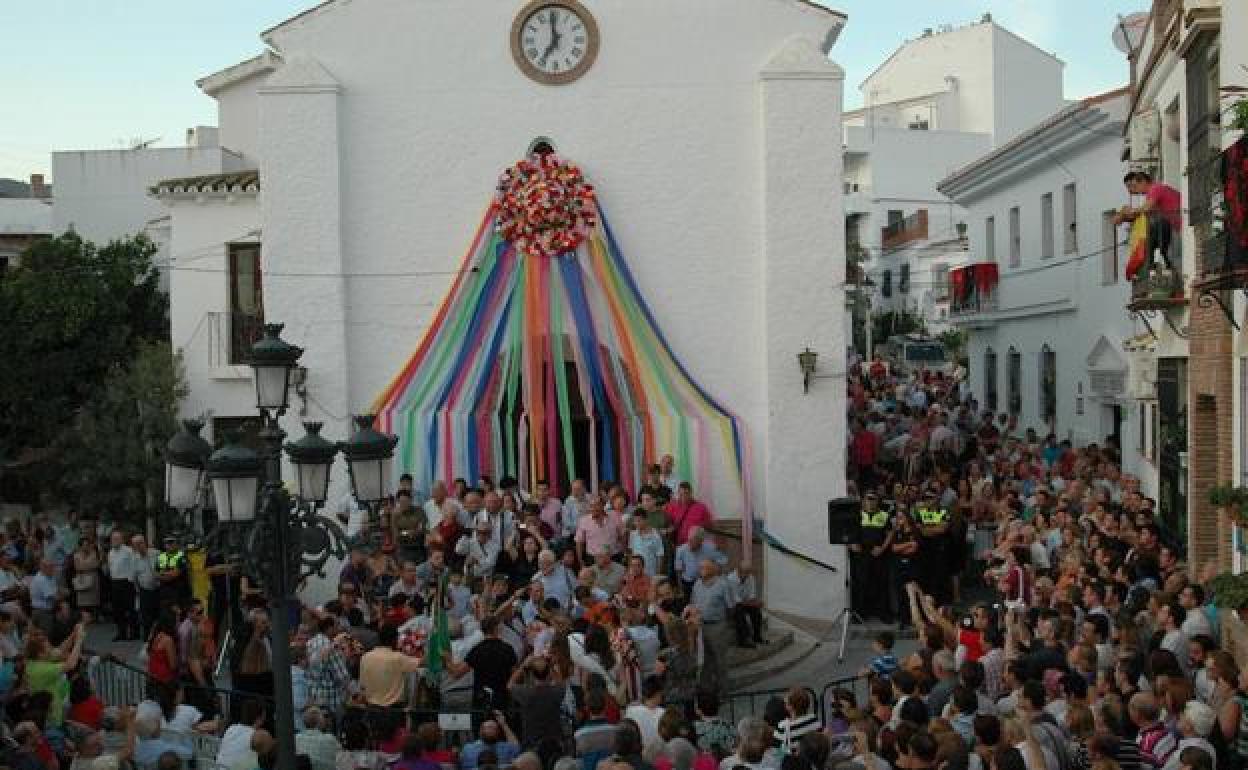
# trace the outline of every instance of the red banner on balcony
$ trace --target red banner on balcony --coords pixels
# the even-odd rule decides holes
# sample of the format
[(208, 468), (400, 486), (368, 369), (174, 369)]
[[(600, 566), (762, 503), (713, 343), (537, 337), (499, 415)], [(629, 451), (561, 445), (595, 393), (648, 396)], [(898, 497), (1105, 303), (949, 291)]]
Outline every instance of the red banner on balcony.
[(964, 268), (957, 268), (950, 271), (950, 287), (953, 300), (956, 305), (966, 301), (969, 290), (968, 271)]
[(997, 285), (999, 280), (998, 265), (994, 262), (973, 264), (972, 269), (974, 273), (974, 281), (977, 292), (984, 294), (993, 290)]

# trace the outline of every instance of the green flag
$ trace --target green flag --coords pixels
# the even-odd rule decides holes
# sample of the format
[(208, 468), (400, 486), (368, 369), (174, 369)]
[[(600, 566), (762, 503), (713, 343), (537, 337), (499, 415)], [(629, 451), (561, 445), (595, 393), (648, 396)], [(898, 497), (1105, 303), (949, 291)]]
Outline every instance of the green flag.
[(443, 656), (450, 653), (451, 646), (445, 602), (447, 579), (445, 571), (439, 580), (432, 604), (432, 608), (434, 621), (433, 630), (427, 641), (426, 647), (425, 664), (429, 673), (435, 676), (440, 675), (444, 669)]

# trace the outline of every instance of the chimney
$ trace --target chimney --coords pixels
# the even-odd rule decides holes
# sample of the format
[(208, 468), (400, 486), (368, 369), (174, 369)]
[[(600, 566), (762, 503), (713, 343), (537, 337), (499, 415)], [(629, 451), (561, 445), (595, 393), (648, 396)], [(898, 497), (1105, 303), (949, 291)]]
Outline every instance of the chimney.
[(31, 174), (29, 178), (30, 198), (43, 199), (48, 198), (47, 188), (45, 183), (43, 174)]

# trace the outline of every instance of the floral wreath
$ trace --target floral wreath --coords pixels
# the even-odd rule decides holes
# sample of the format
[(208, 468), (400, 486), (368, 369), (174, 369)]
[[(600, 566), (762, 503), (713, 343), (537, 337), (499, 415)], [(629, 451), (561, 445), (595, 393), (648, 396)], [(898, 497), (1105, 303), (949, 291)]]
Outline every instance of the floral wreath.
[(597, 223), (595, 190), (587, 183), (579, 167), (563, 160), (553, 153), (543, 153), (522, 161), (504, 171), (499, 180), (496, 198), (497, 218), (497, 231), (520, 251), (535, 257), (554, 257), (573, 251), (586, 240), (590, 231)]

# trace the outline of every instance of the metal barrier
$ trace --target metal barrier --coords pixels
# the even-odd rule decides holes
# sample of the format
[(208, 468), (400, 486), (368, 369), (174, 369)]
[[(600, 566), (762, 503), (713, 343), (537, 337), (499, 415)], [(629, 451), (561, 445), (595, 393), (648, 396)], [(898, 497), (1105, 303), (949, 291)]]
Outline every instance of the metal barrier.
[[(349, 705), (339, 722), (339, 727), (352, 719), (361, 719), (371, 727), (403, 721), (411, 727), (426, 722), (437, 722), (446, 737), (447, 747), (456, 747), (471, 740), (480, 724), (486, 717), (486, 712), (478, 709), (448, 707), (436, 708), (386, 707), (359, 705)], [(87, 666), (87, 673), (93, 689), (107, 707), (132, 706), (148, 699), (149, 676), (143, 671), (107, 655), (91, 657)], [(231, 715), (233, 708), (248, 700), (266, 701), (271, 714), (276, 705), (274, 698), (249, 692), (215, 687), (205, 688), (218, 703), (222, 727), (232, 722)], [(193, 733), (171, 733), (175, 740), (184, 742), (192, 748), (196, 757), (210, 760), (215, 758), (219, 744), (218, 736)], [(455, 701), (466, 693), (451, 689), (443, 692), (443, 699)], [(375, 735), (380, 740), (390, 736)]]
[[(734, 724), (740, 719), (748, 716), (761, 717), (768, 701), (776, 697), (783, 699), (791, 688), (779, 688), (731, 694), (721, 703), (720, 716)], [(866, 705), (869, 693), (866, 678), (862, 676), (854, 676), (837, 679), (827, 682), (818, 693), (811, 687), (802, 687), (808, 694), (821, 724), (826, 725), (831, 714), (832, 694), (835, 689), (846, 688), (852, 691), (860, 708)]]

